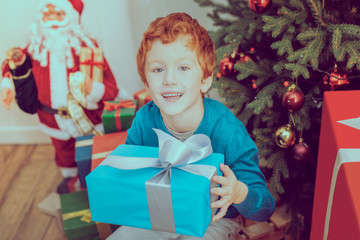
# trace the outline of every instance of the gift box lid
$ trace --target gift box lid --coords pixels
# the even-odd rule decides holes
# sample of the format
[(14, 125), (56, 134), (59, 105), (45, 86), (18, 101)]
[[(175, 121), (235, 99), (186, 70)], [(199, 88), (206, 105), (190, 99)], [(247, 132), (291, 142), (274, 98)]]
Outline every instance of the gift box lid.
[(84, 215), (88, 212), (89, 208), (89, 204), (87, 192), (85, 189), (84, 191), (74, 192), (73, 193), (61, 194), (60, 197), (61, 208), (64, 225), (65, 232), (68, 239), (85, 239), (86, 236), (89, 239), (99, 239), (96, 225), (94, 222), (81, 220)]
[(127, 100), (125, 101), (108, 101), (104, 102), (105, 106), (102, 113), (102, 119), (104, 130), (106, 134), (115, 132), (124, 131), (130, 128), (136, 112), (137, 100)]
[(81, 136), (76, 138), (75, 147), (75, 160), (78, 161), (87, 160), (91, 159), (92, 149), (93, 143), (93, 139), (94, 135), (88, 135), (84, 136)]
[(94, 140), (92, 151), (91, 171), (95, 169), (105, 158), (108, 155), (118, 146), (125, 143), (126, 138), (127, 136), (127, 132), (125, 131), (120, 131), (122, 132), (109, 133), (109, 134), (94, 136), (93, 140)]

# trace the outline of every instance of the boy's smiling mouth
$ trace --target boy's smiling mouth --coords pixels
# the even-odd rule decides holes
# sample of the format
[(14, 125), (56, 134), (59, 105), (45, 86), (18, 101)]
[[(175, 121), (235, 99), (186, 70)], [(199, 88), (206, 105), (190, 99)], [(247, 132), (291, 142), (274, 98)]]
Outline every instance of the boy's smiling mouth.
[(183, 93), (179, 92), (164, 92), (166, 93), (162, 93), (162, 97), (167, 101), (170, 101), (171, 102), (179, 100), (183, 95)]

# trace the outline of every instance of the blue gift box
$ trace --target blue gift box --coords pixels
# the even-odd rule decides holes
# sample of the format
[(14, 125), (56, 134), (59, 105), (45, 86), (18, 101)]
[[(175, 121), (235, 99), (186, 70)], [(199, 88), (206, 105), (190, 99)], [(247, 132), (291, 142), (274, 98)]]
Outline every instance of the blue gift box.
[(91, 163), (92, 151), (93, 139), (94, 135), (88, 135), (86, 136), (81, 136), (76, 138), (75, 149), (75, 160), (78, 170), (81, 186), (86, 189), (86, 182), (85, 177), (90, 173), (91, 169)]
[[(152, 229), (145, 183), (163, 169), (154, 167), (138, 169), (125, 170), (105, 165), (100, 165), (86, 177), (91, 215), (93, 221), (129, 226), (147, 229)], [(170, 183), (171, 189), (171, 199), (176, 233), (201, 237), (203, 236), (211, 221), (212, 215), (212, 211), (210, 205), (210, 182), (208, 178), (176, 168), (172, 168), (171, 179)], [(119, 145), (110, 155), (129, 157), (134, 157), (157, 158), (159, 155), (159, 149), (154, 147), (127, 145)], [(224, 163), (224, 157), (222, 154), (212, 153), (212, 154), (192, 164), (201, 164), (214, 166), (217, 170), (217, 174), (222, 175), (219, 167), (220, 163)], [(159, 195), (158, 198), (164, 198), (164, 196)]]

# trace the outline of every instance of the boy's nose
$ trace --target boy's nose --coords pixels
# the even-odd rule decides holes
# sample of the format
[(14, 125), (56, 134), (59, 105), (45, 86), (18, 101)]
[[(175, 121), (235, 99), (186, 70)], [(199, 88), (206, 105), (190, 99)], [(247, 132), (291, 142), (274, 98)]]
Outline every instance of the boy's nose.
[(174, 71), (170, 69), (169, 68), (166, 72), (164, 79), (164, 84), (167, 85), (173, 85), (177, 83), (176, 75)]

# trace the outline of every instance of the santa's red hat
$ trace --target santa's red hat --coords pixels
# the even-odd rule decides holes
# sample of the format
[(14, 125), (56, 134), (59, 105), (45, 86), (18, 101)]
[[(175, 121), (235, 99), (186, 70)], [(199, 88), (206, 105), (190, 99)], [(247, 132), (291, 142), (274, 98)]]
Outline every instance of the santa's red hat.
[(51, 4), (57, 7), (58, 7), (65, 12), (68, 17), (73, 21), (76, 20), (78, 23), (84, 6), (82, 0), (41, 0), (40, 5), (40, 9), (42, 10), (47, 4)]

